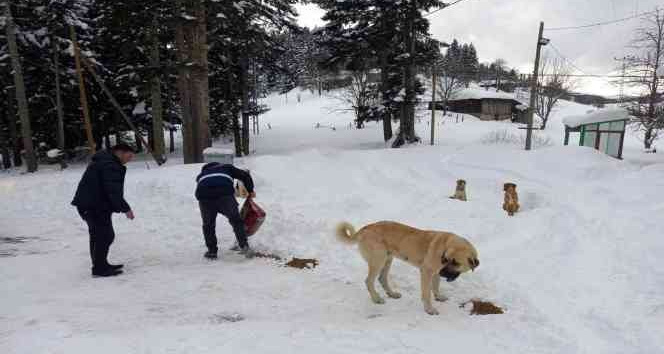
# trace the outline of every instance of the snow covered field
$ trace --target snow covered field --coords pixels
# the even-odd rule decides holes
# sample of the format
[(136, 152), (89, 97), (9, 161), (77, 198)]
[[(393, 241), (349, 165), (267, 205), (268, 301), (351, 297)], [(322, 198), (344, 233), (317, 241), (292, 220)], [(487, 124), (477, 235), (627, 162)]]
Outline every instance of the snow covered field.
[[(127, 273), (114, 279), (90, 279), (86, 229), (68, 204), (84, 166), (75, 166), (63, 172), (45, 169), (34, 175), (0, 175), (0, 273), (2, 296), (0, 303), (0, 353), (281, 353), (295, 351), (322, 353), (664, 353), (664, 269), (661, 265), (664, 243), (661, 215), (664, 211), (664, 158), (659, 154), (642, 154), (635, 136), (628, 139), (623, 162), (586, 148), (562, 146), (561, 117), (585, 112), (589, 107), (565, 102), (540, 140), (550, 144), (527, 154), (519, 144), (487, 142), (494, 132), (523, 133), (512, 124), (448, 118), (438, 128), (438, 145), (395, 150), (383, 148), (381, 125), (371, 123), (363, 130), (349, 129), (350, 115), (325, 113), (333, 101), (303, 93), (299, 105), (294, 95), (269, 98), (274, 109), (262, 118), (254, 155), (237, 163), (251, 170), (257, 184), (258, 201), (269, 214), (260, 232), (250, 240), (258, 249), (282, 255), (318, 259), (321, 265), (313, 270), (294, 270), (264, 259), (246, 260), (225, 251), (217, 262), (205, 262), (197, 205), (192, 194), (199, 165), (183, 166), (174, 158), (165, 167), (146, 169), (143, 162), (132, 163), (127, 176), (126, 195), (138, 218), (131, 222), (117, 215), (115, 219), (117, 238), (111, 252), (111, 261), (126, 263)], [(347, 220), (358, 226), (387, 218), (425, 228), (449, 230), (469, 238), (479, 250), (481, 265), (477, 270), (441, 286), (449, 301), (436, 304), (441, 316), (425, 315), (419, 297), (419, 276), (414, 268), (395, 261), (392, 274), (395, 285), (405, 296), (381, 306), (372, 304), (365, 288), (366, 265), (355, 248), (337, 243), (331, 233), (336, 221)], [(503, 182), (517, 182), (523, 210), (511, 219), (501, 210)], [(504, 315), (472, 316), (459, 305), (473, 298), (488, 300), (507, 310)], [(448, 199), (458, 178), (468, 180), (468, 203)], [(220, 218), (218, 230), (224, 249), (232, 245), (231, 229)], [(423, 111), (418, 129), (427, 138), (429, 112)], [(337, 128), (314, 129), (316, 123)]]

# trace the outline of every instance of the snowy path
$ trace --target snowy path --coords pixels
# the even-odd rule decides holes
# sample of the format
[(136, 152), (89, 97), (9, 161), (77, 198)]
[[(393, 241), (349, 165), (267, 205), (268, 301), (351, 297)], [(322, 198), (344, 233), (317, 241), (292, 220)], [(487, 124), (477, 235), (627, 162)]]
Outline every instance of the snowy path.
[[(86, 229), (69, 203), (83, 167), (77, 165), (63, 172), (44, 169), (35, 175), (0, 175), (0, 348), (2, 354), (70, 353), (280, 353), (291, 350), (320, 353), (431, 353), (435, 352), (492, 353), (664, 353), (664, 270), (660, 265), (664, 247), (664, 228), (659, 217), (664, 211), (664, 162), (659, 154), (640, 154), (636, 138), (629, 136), (625, 161), (618, 161), (585, 148), (559, 146), (562, 140), (561, 115), (583, 113), (588, 107), (565, 102), (545, 133), (554, 146), (525, 154), (517, 144), (484, 145), (482, 140), (493, 131), (519, 131), (509, 123), (449, 120), (438, 127), (437, 146), (397, 150), (383, 149), (381, 126), (370, 122), (364, 130), (345, 129), (351, 118), (343, 114), (326, 115), (331, 100), (304, 94), (299, 105), (292, 94), (288, 105), (279, 97), (270, 97), (271, 111), (262, 118), (262, 125), (271, 124), (255, 141), (256, 155), (238, 162), (252, 171), (257, 183), (258, 201), (268, 212), (268, 220), (251, 242), (259, 249), (282, 255), (318, 259), (321, 265), (312, 271), (287, 268), (264, 259), (247, 261), (226, 251), (218, 262), (205, 262), (197, 205), (193, 197), (194, 178), (201, 166), (181, 166), (175, 158), (166, 166), (147, 170), (141, 161), (129, 166), (126, 194), (138, 217), (134, 222), (115, 217), (117, 238), (111, 253), (112, 261), (126, 263), (127, 273), (115, 279), (90, 279)], [(382, 219), (397, 220), (423, 228), (450, 230), (469, 238), (480, 252), (481, 267), (442, 288), (451, 300), (436, 304), (442, 315), (431, 318), (421, 308), (417, 270), (395, 261), (393, 281), (404, 296), (379, 307), (371, 303), (363, 284), (367, 266), (354, 248), (339, 244), (330, 234), (336, 222), (347, 219), (357, 226)], [(517, 182), (523, 211), (509, 219), (501, 209), (503, 182)], [(488, 300), (506, 309), (504, 315), (472, 316), (459, 305), (473, 298)], [(448, 199), (458, 178), (468, 180), (468, 203)], [(218, 220), (222, 249), (232, 244), (230, 227)], [(416, 126), (422, 136), (428, 136), (425, 119)], [(336, 126), (337, 130), (312, 128), (318, 123)]]
[[(661, 353), (664, 306), (664, 273), (657, 263), (664, 252), (661, 226), (650, 216), (664, 211), (664, 198), (659, 194), (643, 204), (642, 191), (664, 188), (664, 168), (654, 165), (644, 170), (580, 148), (550, 148), (529, 156), (515, 150), (481, 146), (464, 148), (420, 148), (397, 151), (310, 151), (292, 155), (255, 157), (242, 162), (256, 175), (260, 202), (269, 212), (269, 219), (253, 242), (261, 249), (320, 260), (321, 266), (308, 272), (278, 266), (266, 260), (246, 261), (226, 252), (218, 262), (204, 262), (196, 204), (191, 196), (197, 166), (173, 166), (149, 170), (138, 164), (131, 166), (127, 182), (127, 193), (139, 217), (134, 223), (116, 217), (117, 239), (111, 258), (126, 261), (129, 273), (114, 280), (89, 278), (85, 227), (66, 206), (81, 170), (0, 179), (0, 192), (7, 206), (0, 218), (0, 237), (37, 237), (21, 244), (0, 246), (18, 250), (16, 256), (0, 258), (4, 297), (0, 309), (0, 347), (7, 353), (120, 353), (209, 353), (227, 351), (275, 354), (289, 348), (322, 353), (429, 353), (446, 347), (471, 353)], [(378, 307), (370, 303), (363, 284), (366, 268), (356, 250), (336, 243), (330, 232), (335, 222), (347, 219), (359, 225), (379, 219), (396, 219), (425, 228), (450, 229), (470, 238), (480, 251), (481, 268), (444, 287), (451, 300), (438, 306), (442, 315), (432, 318), (422, 312), (416, 270), (397, 262), (393, 279), (405, 297)], [(518, 183), (524, 211), (508, 219), (500, 208), (502, 183), (509, 180)], [(458, 305), (474, 297), (490, 300), (507, 309), (506, 315), (480, 317), (470, 316)], [(470, 202), (462, 203), (447, 198), (459, 176), (468, 180)], [(229, 228), (220, 222), (223, 245), (231, 244)], [(238, 312), (246, 320), (228, 323), (225, 318)]]

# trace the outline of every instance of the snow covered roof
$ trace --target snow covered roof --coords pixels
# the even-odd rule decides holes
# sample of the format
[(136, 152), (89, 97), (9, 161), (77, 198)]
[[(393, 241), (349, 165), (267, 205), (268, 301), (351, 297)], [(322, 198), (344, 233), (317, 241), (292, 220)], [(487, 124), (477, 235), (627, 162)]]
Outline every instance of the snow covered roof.
[(474, 99), (478, 100), (485, 99), (500, 99), (513, 100), (517, 101), (514, 96), (515, 95), (505, 92), (497, 91), (493, 89), (485, 90), (487, 89), (473, 88), (464, 89), (453, 95), (451, 101), (456, 100), (463, 100)]
[(583, 125), (596, 123), (626, 120), (630, 119), (631, 117), (629, 113), (625, 108), (616, 107), (614, 108), (607, 108), (593, 111), (584, 115), (580, 115), (568, 116), (563, 119), (563, 123), (567, 126), (573, 128)]
[(206, 155), (233, 155), (234, 153), (233, 149), (225, 148), (219, 148), (209, 147), (205, 149), (204, 148), (203, 154)]

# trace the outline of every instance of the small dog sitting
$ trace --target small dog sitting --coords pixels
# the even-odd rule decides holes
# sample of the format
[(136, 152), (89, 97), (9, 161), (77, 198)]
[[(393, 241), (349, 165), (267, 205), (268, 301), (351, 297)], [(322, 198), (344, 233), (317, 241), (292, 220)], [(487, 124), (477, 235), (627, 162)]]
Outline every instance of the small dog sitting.
[(519, 210), (520, 206), (518, 202), (518, 196), (516, 190), (516, 184), (512, 183), (504, 183), (504, 200), (503, 209), (507, 212), (509, 216), (512, 216)]
[(454, 195), (449, 198), (454, 199), (455, 199), (463, 201), (467, 201), (466, 188), (466, 181), (462, 179), (460, 179), (456, 181), (456, 187)]

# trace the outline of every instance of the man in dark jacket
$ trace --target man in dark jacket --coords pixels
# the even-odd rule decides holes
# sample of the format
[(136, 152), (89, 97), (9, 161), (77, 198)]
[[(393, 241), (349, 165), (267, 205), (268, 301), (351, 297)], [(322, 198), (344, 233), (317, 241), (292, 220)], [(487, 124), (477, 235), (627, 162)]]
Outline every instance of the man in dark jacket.
[(225, 216), (233, 228), (241, 254), (248, 258), (253, 257), (254, 253), (249, 247), (245, 227), (238, 209), (238, 203), (234, 195), (234, 179), (240, 180), (245, 186), (251, 198), (255, 197), (254, 184), (250, 174), (229, 164), (223, 164), (212, 162), (203, 166), (201, 172), (196, 178), (197, 184), (195, 195), (199, 203), (203, 225), (203, 231), (206, 245), (208, 249), (204, 256), (209, 259), (216, 259), (218, 250), (216, 233), (216, 218), (218, 213)]
[(128, 219), (133, 220), (134, 215), (129, 205), (124, 198), (124, 182), (126, 171), (125, 165), (133, 159), (134, 151), (130, 146), (123, 144), (118, 144), (111, 149), (99, 151), (92, 157), (92, 161), (88, 166), (79, 184), (74, 198), (71, 204), (77, 207), (78, 212), (81, 217), (88, 225), (90, 238), (89, 242), (92, 265), (92, 276), (97, 277), (115, 276), (122, 273), (123, 264), (113, 265), (108, 263), (107, 258), (110, 246), (113, 242), (115, 236), (112, 223), (112, 213), (124, 213)]

